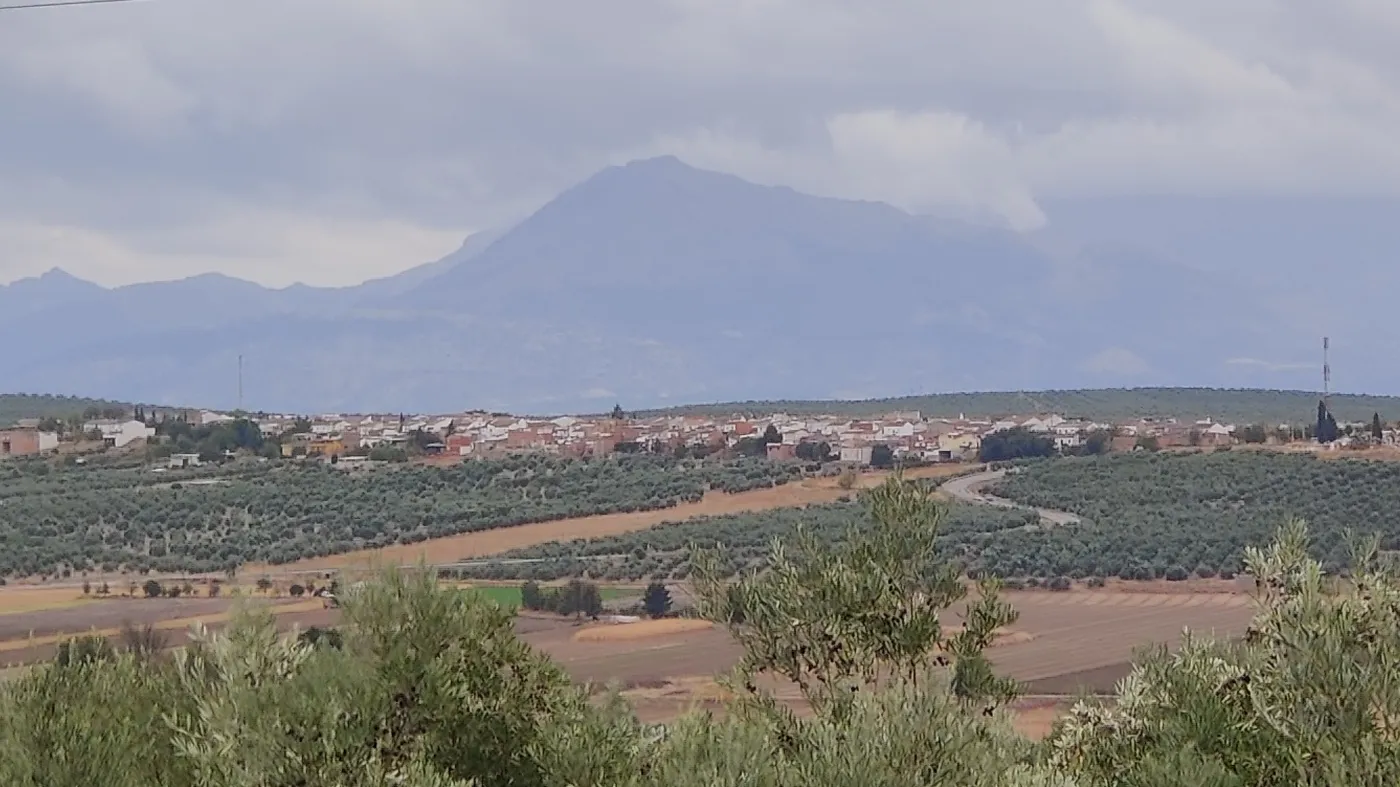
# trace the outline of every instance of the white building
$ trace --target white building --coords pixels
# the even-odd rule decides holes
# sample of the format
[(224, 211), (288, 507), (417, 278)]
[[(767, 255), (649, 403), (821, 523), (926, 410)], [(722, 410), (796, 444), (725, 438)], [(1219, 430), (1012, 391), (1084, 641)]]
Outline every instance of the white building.
[(123, 447), (138, 439), (147, 439), (154, 436), (156, 430), (140, 421), (134, 420), (121, 421), (107, 420), (89, 422), (84, 425), (84, 432), (99, 432), (103, 441), (108, 447), (117, 448)]
[(872, 457), (872, 446), (850, 446), (848, 447), (842, 447), (840, 451), (840, 461), (865, 465), (869, 465)]

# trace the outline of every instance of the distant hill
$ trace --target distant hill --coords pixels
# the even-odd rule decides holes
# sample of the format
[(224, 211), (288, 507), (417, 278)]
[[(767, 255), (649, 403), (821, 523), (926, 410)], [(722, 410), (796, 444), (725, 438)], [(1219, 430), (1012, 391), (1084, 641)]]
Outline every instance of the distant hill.
[(80, 415), (90, 408), (101, 410), (109, 408), (120, 408), (124, 410), (131, 410), (133, 406), (126, 403), (80, 397), (25, 394), (0, 394), (0, 429), (10, 425), (21, 419), (38, 418), (64, 418), (74, 415)]
[[(1318, 392), (1252, 389), (1175, 388), (1136, 388), (939, 394), (851, 401), (781, 401), (716, 403), (637, 412), (637, 416), (674, 415), (750, 415), (831, 413), (854, 416), (868, 416), (900, 411), (918, 411), (925, 417), (993, 417), (1017, 414), (1052, 413), (1095, 420), (1118, 421), (1145, 418), (1213, 419), (1227, 423), (1310, 423), (1316, 416)], [(1342, 421), (1369, 421), (1375, 412), (1387, 420), (1400, 420), (1400, 397), (1345, 394), (1333, 394), (1330, 400), (1333, 414)]]
[(880, 203), (821, 198), (706, 171), (665, 156), (606, 169), (565, 192), (515, 227), (470, 238), (461, 250), (443, 260), (355, 287), (269, 289), (218, 274), (104, 290), (58, 271), (0, 288), (0, 357), (6, 358), (5, 388), (72, 392), (169, 405), (197, 402), (226, 409), (236, 402), (238, 356), (244, 356), (245, 404), (269, 411), (442, 411), (472, 408), (548, 414), (605, 409), (617, 400), (641, 408), (676, 402), (807, 397), (850, 399), (919, 391), (1174, 385), (1182, 381), (1224, 387), (1307, 386), (1316, 372), (1286, 362), (1317, 344), (1316, 332), (1289, 301), (1221, 273), (1206, 273), (1141, 248), (1087, 245), (1068, 250), (1003, 230), (917, 216)]

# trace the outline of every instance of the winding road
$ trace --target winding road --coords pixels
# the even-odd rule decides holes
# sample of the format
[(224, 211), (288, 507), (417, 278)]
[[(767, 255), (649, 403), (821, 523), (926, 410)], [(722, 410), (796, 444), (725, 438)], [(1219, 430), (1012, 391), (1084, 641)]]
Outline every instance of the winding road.
[[(1028, 508), (1012, 501), (983, 492), (982, 488), (999, 480), (1005, 476), (1006, 470), (989, 470), (955, 478), (942, 485), (940, 490), (957, 500), (968, 503), (1008, 508)], [(1077, 524), (1081, 519), (1072, 513), (1050, 509), (1034, 508), (1044, 522), (1051, 526)]]

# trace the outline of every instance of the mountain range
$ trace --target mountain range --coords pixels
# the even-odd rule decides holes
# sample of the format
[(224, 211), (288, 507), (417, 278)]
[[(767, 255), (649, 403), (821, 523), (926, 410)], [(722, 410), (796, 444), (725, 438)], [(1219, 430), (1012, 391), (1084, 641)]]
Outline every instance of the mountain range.
[(56, 270), (0, 288), (0, 390), (71, 393), (134, 401), (231, 407), (238, 402), (240, 355), (245, 408), (301, 412), (493, 409), (521, 412), (561, 412), (656, 407), (697, 401), (876, 397), (926, 392), (1178, 384), (1307, 388), (1318, 372), (1290, 361), (1316, 353), (1317, 325), (1298, 310), (1312, 289), (1210, 269), (1119, 237), (1051, 237), (916, 215), (879, 203), (830, 199), (752, 183), (664, 157), (608, 168), (563, 193), (515, 226), (473, 235), (449, 257), (355, 287), (268, 287), (218, 274), (107, 289)]

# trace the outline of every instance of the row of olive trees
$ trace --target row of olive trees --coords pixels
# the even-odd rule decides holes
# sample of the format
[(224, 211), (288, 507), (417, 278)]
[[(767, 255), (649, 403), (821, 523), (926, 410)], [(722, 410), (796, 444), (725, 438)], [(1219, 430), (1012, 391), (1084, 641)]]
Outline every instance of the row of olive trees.
[(324, 466), (233, 468), (201, 471), (212, 484), (159, 483), (159, 475), (128, 472), (71, 470), (0, 485), (0, 576), (89, 571), (180, 572), (227, 570), (252, 561), (285, 561), (430, 539), (471, 531), (588, 515), (661, 509), (699, 500), (709, 488), (733, 492), (785, 483), (802, 476), (799, 466), (760, 460), (706, 461), (637, 456), (598, 461), (544, 457), (473, 461), (446, 468), (405, 468), (352, 476)]
[[(17, 787), (300, 785), (304, 787), (450, 787), (512, 785), (621, 785), (633, 787), (904, 785), (1051, 786), (1392, 785), (1400, 781), (1400, 682), (1400, 583), (1371, 544), (1360, 552), (1351, 582), (1331, 582), (1307, 555), (1304, 530), (1288, 527), (1273, 548), (1251, 551), (1246, 560), (1261, 589), (1259, 613), (1244, 642), (1231, 644), (1192, 639), (1176, 654), (1154, 653), (1133, 672), (1113, 704), (1080, 703), (1044, 744), (1034, 744), (1012, 733), (1003, 709), (1016, 686), (995, 673), (983, 653), (997, 629), (1016, 620), (991, 579), (970, 592), (936, 553), (941, 507), (915, 486), (894, 479), (864, 496), (873, 521), (834, 547), (805, 536), (788, 548), (776, 543), (764, 568), (728, 582), (713, 574), (714, 553), (698, 552), (695, 588), (703, 614), (730, 629), (744, 649), (725, 714), (688, 714), (662, 730), (641, 725), (619, 702), (599, 703), (514, 635), (509, 614), (485, 598), (438, 588), (429, 573), (389, 573), (347, 601), (338, 642), (281, 637), (267, 612), (248, 611), (222, 635), (204, 635), (163, 663), (120, 653), (97, 653), (41, 668), (0, 688), (0, 783)], [(813, 713), (795, 714), (755, 677), (777, 675), (797, 684)], [(954, 603), (967, 606), (960, 629), (944, 629), (943, 617)]]

